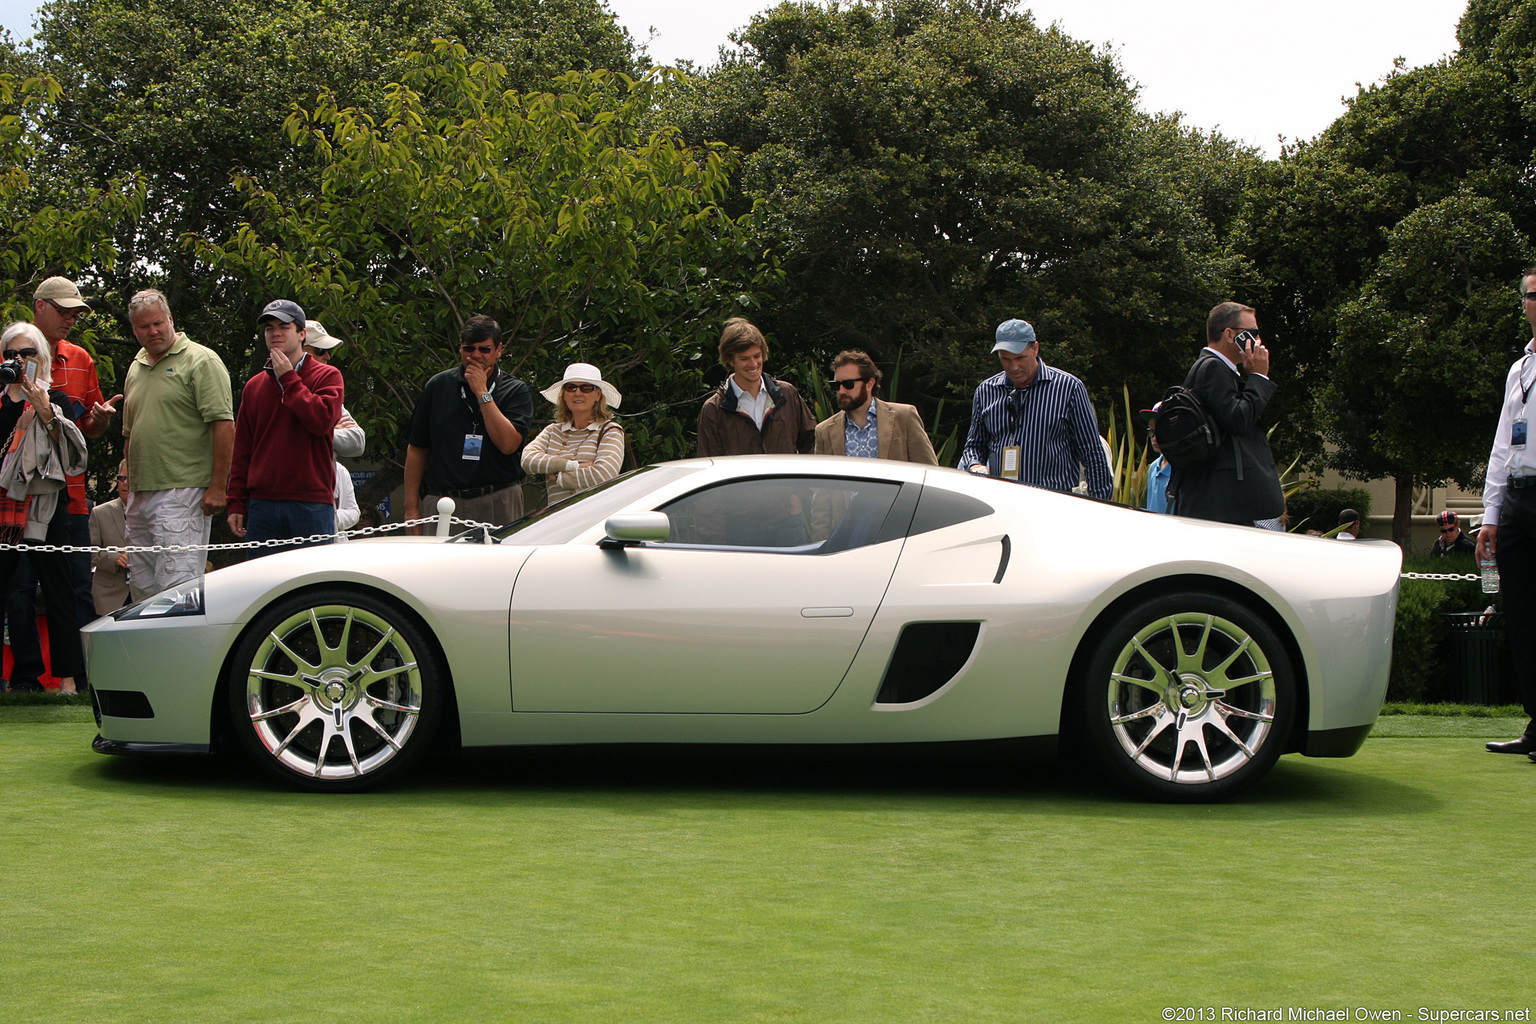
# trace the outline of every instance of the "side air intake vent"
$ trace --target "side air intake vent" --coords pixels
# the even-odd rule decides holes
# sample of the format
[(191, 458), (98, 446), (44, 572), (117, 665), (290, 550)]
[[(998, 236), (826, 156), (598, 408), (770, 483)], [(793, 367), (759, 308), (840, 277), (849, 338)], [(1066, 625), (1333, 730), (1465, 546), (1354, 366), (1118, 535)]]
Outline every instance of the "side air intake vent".
[(899, 704), (916, 702), (934, 693), (952, 679), (969, 658), (979, 634), (979, 622), (910, 623), (903, 629), (876, 698), (879, 703)]

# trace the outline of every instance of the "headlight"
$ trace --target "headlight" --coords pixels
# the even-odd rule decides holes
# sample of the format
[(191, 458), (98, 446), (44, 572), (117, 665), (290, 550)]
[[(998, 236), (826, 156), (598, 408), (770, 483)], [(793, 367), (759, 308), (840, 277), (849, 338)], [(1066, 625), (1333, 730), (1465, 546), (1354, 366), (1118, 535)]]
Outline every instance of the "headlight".
[(125, 621), (138, 619), (200, 615), (204, 614), (204, 598), (202, 578), (168, 590), (148, 599), (111, 613), (116, 620)]

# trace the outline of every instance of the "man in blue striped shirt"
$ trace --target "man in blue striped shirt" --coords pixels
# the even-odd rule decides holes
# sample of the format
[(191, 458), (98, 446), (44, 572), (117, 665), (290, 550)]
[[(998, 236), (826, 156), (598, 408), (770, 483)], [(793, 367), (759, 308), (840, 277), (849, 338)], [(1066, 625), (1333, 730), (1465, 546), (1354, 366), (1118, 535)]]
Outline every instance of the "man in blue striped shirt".
[(997, 353), (1004, 371), (980, 383), (974, 395), (970, 431), (959, 464), (962, 469), (1064, 492), (1072, 490), (1079, 482), (1080, 466), (1091, 497), (1109, 499), (1112, 492), (1112, 477), (1099, 435), (1097, 422), (1085, 387), (1077, 377), (1044, 364), (1038, 357), (1038, 344), (1033, 327), (1023, 320), (1011, 319), (997, 327), (993, 352)]

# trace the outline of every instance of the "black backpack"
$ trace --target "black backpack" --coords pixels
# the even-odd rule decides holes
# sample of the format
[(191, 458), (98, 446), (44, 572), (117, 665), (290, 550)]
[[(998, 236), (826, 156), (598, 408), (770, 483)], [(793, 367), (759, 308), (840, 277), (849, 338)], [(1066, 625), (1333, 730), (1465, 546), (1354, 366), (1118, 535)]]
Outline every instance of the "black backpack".
[(1168, 389), (1153, 420), (1153, 432), (1165, 461), (1175, 470), (1184, 471), (1200, 468), (1210, 463), (1226, 436), (1208, 413), (1197, 393), (1182, 385), (1177, 385)]

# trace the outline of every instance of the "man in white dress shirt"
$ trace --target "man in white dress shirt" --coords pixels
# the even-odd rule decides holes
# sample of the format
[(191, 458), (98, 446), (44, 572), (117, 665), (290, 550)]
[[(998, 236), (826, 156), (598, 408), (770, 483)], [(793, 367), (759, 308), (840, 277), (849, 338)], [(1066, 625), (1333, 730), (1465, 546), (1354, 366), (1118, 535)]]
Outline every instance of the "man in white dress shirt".
[[(1476, 551), (1479, 561), (1490, 556), (1496, 557), (1504, 594), (1503, 609), (1514, 669), (1525, 714), (1531, 718), (1522, 736), (1514, 740), (1486, 744), (1490, 751), (1528, 755), (1536, 761), (1536, 451), (1529, 436), (1529, 400), (1536, 396), (1536, 335), (1507, 374), (1502, 407), (1490, 455), (1483, 494), (1485, 517), (1477, 538)], [(1520, 296), (1525, 315), (1536, 333), (1536, 267), (1529, 267), (1521, 277)]]

